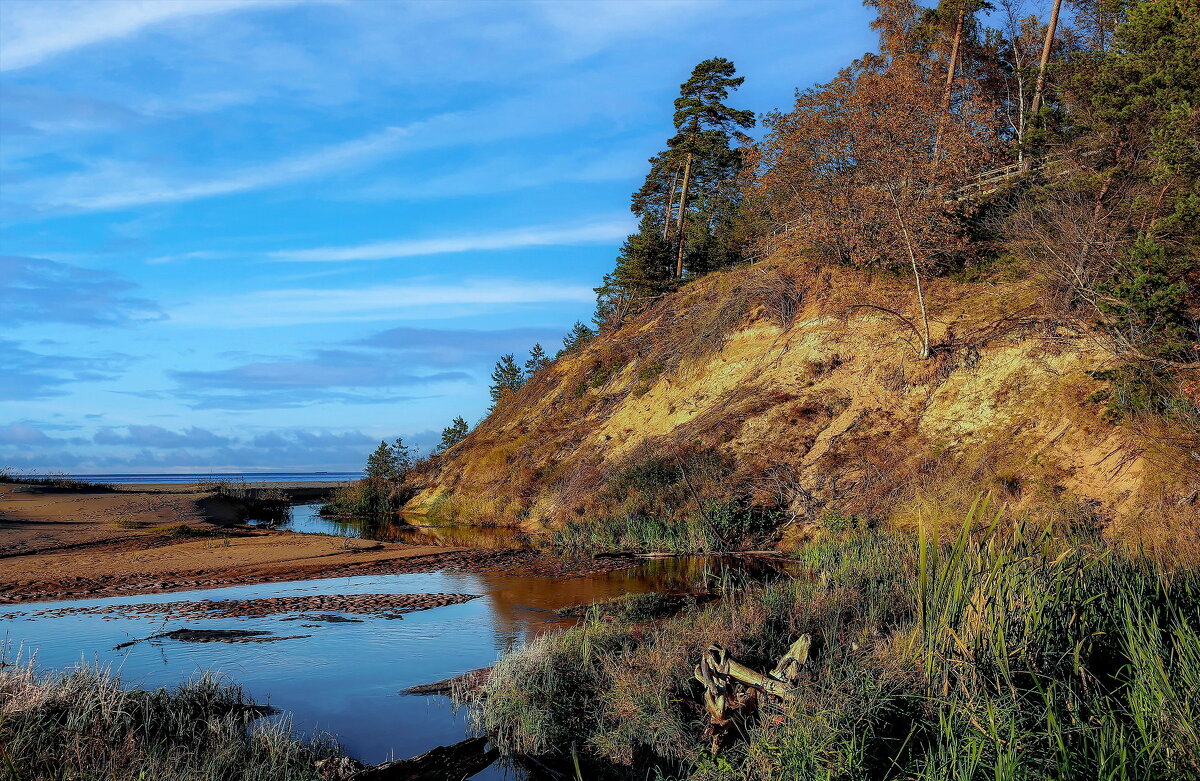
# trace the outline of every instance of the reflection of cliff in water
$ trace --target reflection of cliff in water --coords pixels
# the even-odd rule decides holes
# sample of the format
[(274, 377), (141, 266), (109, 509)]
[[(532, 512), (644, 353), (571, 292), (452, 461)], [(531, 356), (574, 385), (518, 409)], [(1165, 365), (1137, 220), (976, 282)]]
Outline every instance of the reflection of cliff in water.
[(351, 521), (359, 531), (361, 536), (368, 539), (423, 545), (434, 545), (452, 547), (493, 548), (523, 548), (532, 547), (529, 536), (517, 530), (464, 525), (440, 526), (422, 526), (372, 521)]
[(531, 547), (531, 541), (527, 534), (513, 529), (462, 525), (442, 526), (416, 526), (401, 522), (364, 518), (342, 517), (326, 517), (319, 514), (320, 504), (308, 504), (291, 506), (288, 518), (276, 524), (267, 524), (277, 528), (302, 533), (311, 533), (422, 545), (503, 549)]
[[(803, 571), (785, 558), (768, 556), (694, 557), (645, 558), (635, 567), (619, 571), (554, 577), (523, 575), (519, 571), (498, 573), (443, 573), (446, 577), (463, 582), (460, 592), (480, 594), (480, 586), (490, 602), (496, 649), (504, 650), (548, 630), (573, 625), (576, 620), (558, 617), (552, 612), (558, 608), (590, 603), (633, 593), (658, 592), (694, 593), (699, 592), (734, 593), (748, 585)], [(531, 547), (531, 537), (515, 529), (469, 525), (423, 526), (361, 518), (330, 518), (319, 515), (319, 505), (301, 505), (293, 507), (288, 521), (280, 527), (298, 532), (319, 533), (410, 544), (501, 549)]]
[(612, 572), (566, 577), (523, 576), (518, 573), (472, 573), (468, 576), (474, 584), (483, 583), (491, 605), (496, 647), (502, 651), (548, 630), (573, 625), (575, 620), (555, 616), (552, 611), (558, 608), (590, 603), (632, 593), (659, 592), (691, 593), (708, 591), (734, 593), (748, 585), (799, 573), (800, 569), (790, 562), (769, 557), (681, 557), (648, 560), (634, 568)]

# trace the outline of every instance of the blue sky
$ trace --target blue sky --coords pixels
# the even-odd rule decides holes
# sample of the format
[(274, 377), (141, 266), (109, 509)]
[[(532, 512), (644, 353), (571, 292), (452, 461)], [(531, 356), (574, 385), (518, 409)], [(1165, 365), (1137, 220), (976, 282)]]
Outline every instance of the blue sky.
[(746, 80), (733, 105), (762, 112), (789, 105), (794, 89), (822, 81), (872, 45), (868, 14), (856, 0), (464, 2), (169, 0), (71, 2), (6, 0), (0, 5), (0, 366), (0, 467), (75, 472), (357, 469), (373, 443), (399, 435), (428, 447), (455, 414), (477, 421), (486, 409), (489, 371), (501, 352), (522, 353), (538, 340), (553, 352), (572, 323), (591, 314), (595, 287), (633, 223), (627, 199), (670, 132), (671, 101), (696, 62), (715, 55), (733, 59)]

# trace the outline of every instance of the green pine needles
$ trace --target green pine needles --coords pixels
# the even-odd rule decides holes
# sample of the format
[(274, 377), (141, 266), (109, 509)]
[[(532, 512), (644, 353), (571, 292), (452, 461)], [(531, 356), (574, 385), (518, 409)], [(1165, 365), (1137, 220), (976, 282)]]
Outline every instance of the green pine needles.
[(650, 159), (650, 170), (641, 188), (632, 195), (631, 209), (639, 218), (639, 228), (622, 246), (614, 268), (596, 290), (598, 298), (596, 322), (620, 321), (671, 289), (687, 275), (695, 276), (740, 262), (741, 193), (738, 180), (744, 164), (741, 145), (749, 140), (739, 132), (755, 125), (755, 113), (726, 106), (729, 94), (741, 86), (745, 77), (736, 77), (734, 63), (722, 57), (699, 62), (675, 99), (673, 121), (676, 133), (667, 143), (667, 148)]

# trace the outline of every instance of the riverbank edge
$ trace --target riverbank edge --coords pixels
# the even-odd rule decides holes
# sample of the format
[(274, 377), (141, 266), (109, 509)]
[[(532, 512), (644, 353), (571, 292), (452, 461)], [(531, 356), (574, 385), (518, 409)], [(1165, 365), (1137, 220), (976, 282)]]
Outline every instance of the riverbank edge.
[[(340, 577), (452, 570), (483, 572), (519, 571), (526, 575), (562, 577), (637, 567), (637, 559), (580, 558), (567, 560), (539, 550), (428, 546), (335, 538), (324, 535), (262, 529), (243, 525), (235, 500), (211, 492), (185, 491), (196, 486), (165, 484), (157, 486), (121, 486), (118, 490), (97, 493), (14, 486), (23, 501), (31, 494), (42, 500), (27, 508), (12, 501), (13, 489), (0, 494), (0, 526), (42, 540), (44, 530), (52, 528), (59, 542), (37, 550), (0, 554), (0, 604), (11, 605), (65, 600), (134, 596), (234, 586)], [(119, 499), (157, 499), (159, 509), (155, 517), (126, 513)], [(161, 518), (165, 514), (186, 519), (172, 525)], [(162, 565), (171, 558), (187, 563), (181, 566)], [(297, 483), (296, 489), (316, 487)]]

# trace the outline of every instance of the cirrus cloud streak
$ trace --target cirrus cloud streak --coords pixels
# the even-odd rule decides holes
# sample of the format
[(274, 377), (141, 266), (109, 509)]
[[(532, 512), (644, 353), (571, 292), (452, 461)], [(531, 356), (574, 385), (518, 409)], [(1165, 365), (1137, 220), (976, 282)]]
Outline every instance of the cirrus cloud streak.
[(228, 328), (283, 326), (316, 323), (395, 320), (417, 317), (447, 318), (511, 307), (560, 303), (585, 303), (594, 300), (595, 292), (589, 285), (564, 282), (546, 282), (504, 279), (498, 280), (477, 279), (454, 283), (414, 280), (400, 283), (338, 289), (298, 288), (266, 290), (194, 301), (171, 310), (171, 323)]
[(292, 4), (295, 0), (156, 0), (152, 2), (131, 2), (127, 0), (57, 2), (6, 0), (6, 15), (10, 23), (4, 26), (5, 33), (0, 41), (3, 53), (0, 57), (0, 72), (31, 67), (49, 59), (89, 45), (130, 36), (152, 25), (174, 20), (203, 15), (210, 15), (257, 7), (279, 7)]
[(494, 251), (546, 246), (563, 246), (610, 243), (625, 238), (635, 226), (630, 219), (616, 219), (571, 227), (541, 226), (437, 238), (419, 239), (400, 239), (359, 245), (328, 247), (298, 250), (280, 250), (269, 253), (268, 258), (278, 261), (309, 262), (335, 262), (381, 260), (475, 251)]

